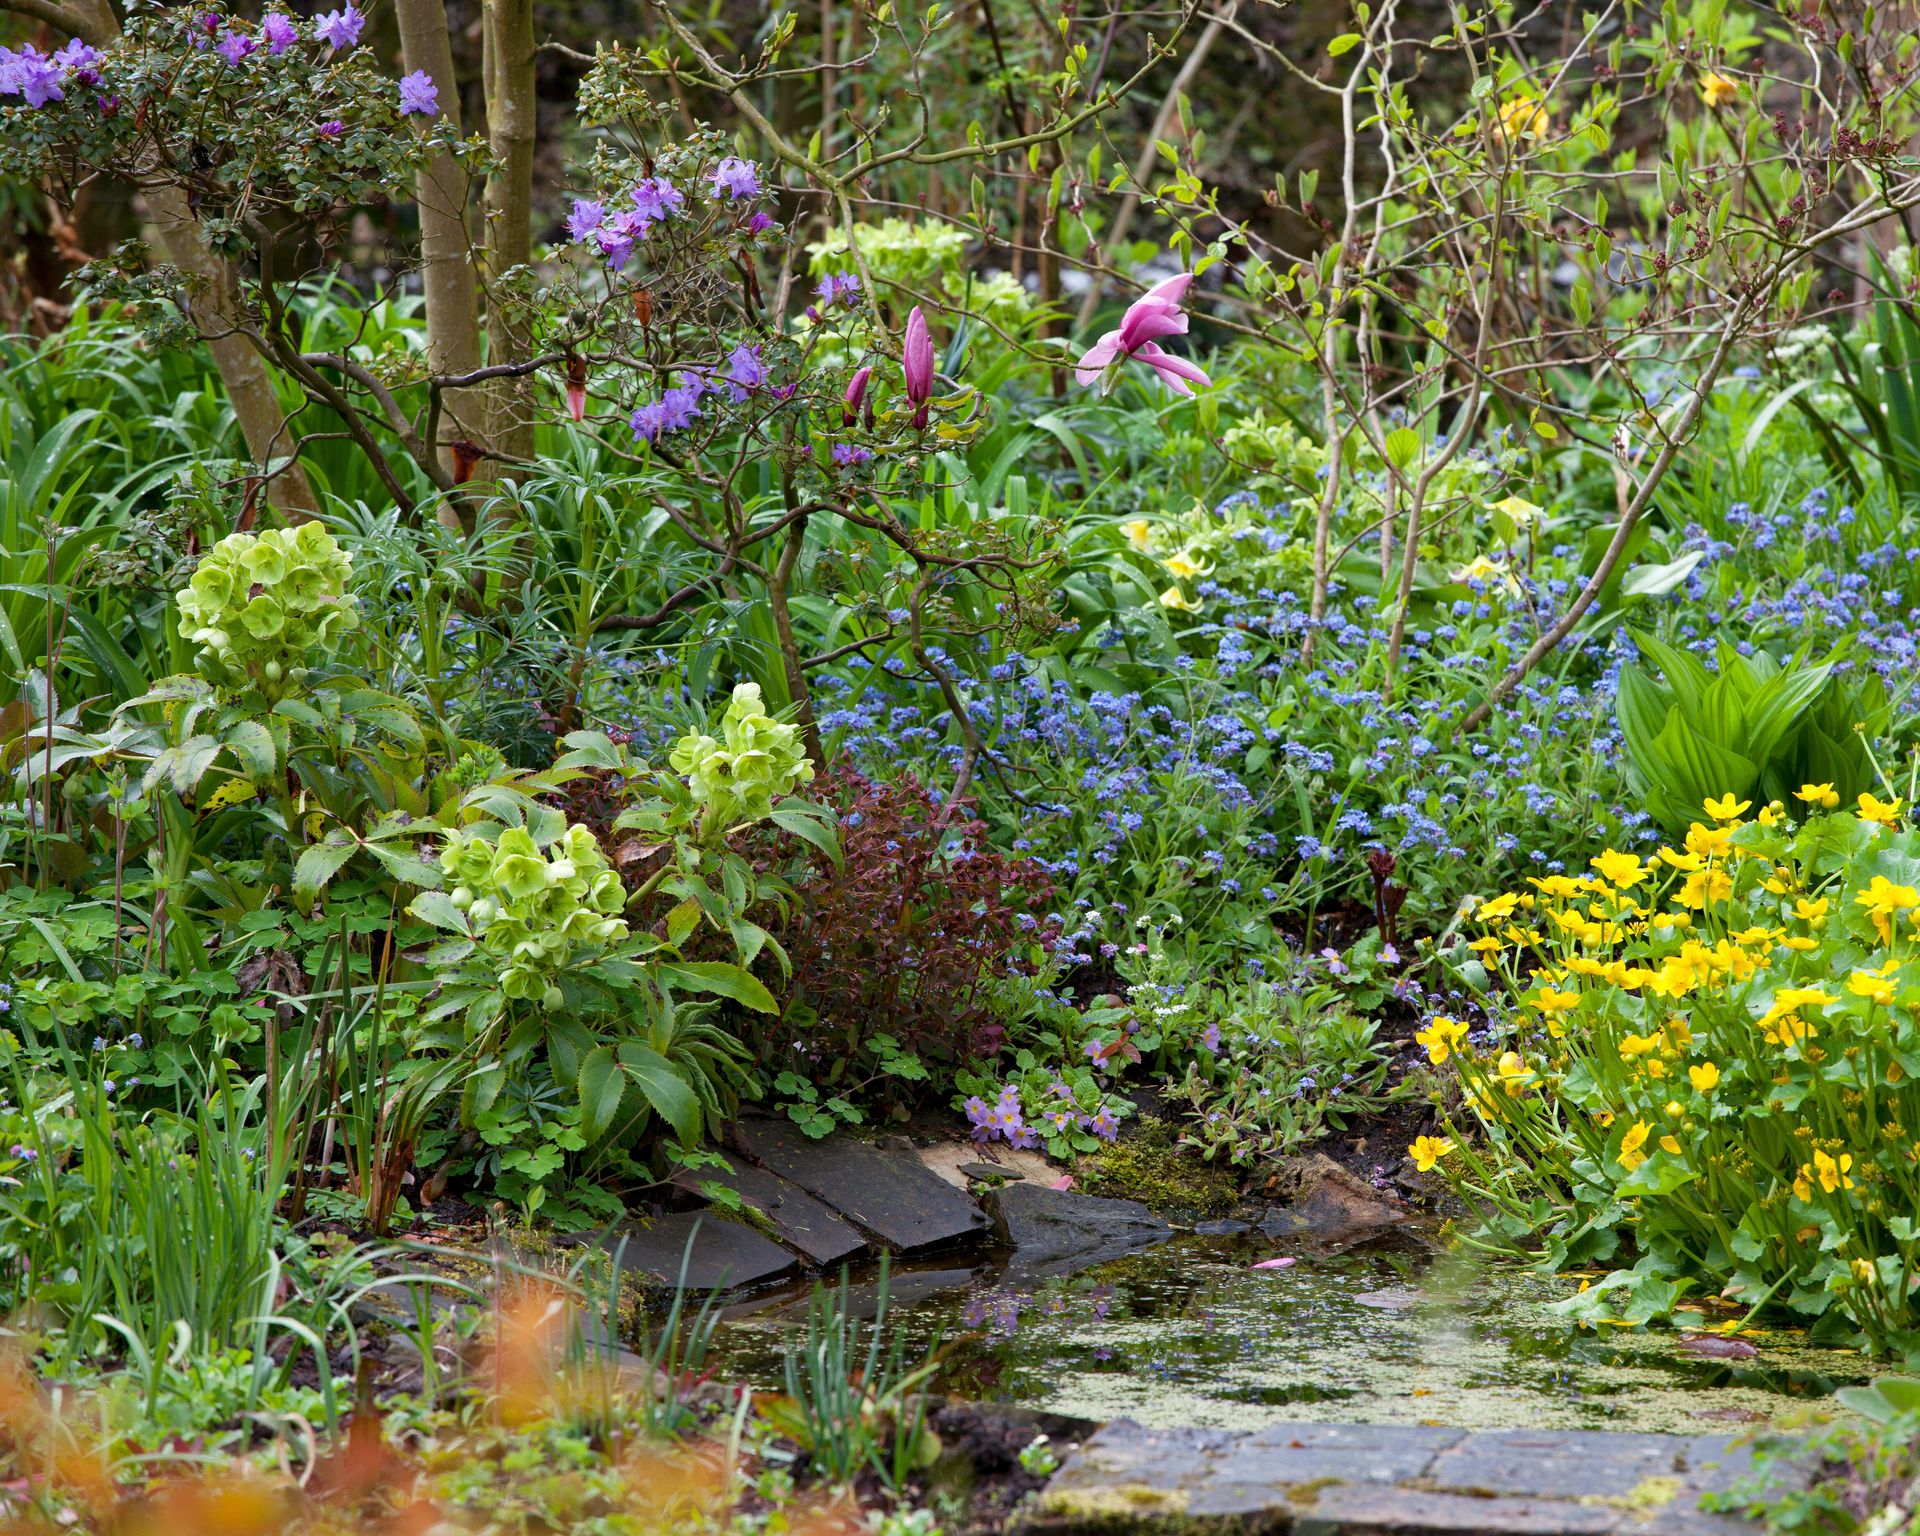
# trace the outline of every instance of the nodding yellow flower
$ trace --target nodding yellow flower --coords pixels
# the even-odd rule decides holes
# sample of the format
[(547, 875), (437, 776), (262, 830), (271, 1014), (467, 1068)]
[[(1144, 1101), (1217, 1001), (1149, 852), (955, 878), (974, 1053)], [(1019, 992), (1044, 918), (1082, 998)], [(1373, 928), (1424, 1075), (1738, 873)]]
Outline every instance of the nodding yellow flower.
[(1897, 821), (1904, 802), (1897, 796), (1890, 802), (1883, 802), (1868, 792), (1861, 792), (1857, 798), (1860, 818), (1890, 827)]
[(1651, 1133), (1651, 1128), (1645, 1121), (1636, 1121), (1624, 1134), (1618, 1156), (1621, 1166), (1630, 1172), (1646, 1160), (1647, 1154), (1641, 1150)]
[(1468, 1025), (1461, 1021), (1445, 1017), (1435, 1017), (1426, 1029), (1416, 1033), (1414, 1041), (1426, 1049), (1430, 1063), (1434, 1065), (1442, 1065), (1459, 1046), (1468, 1033)]
[(1147, 519), (1132, 519), (1121, 523), (1120, 526), (1132, 548), (1144, 553), (1149, 547), (1152, 526)]
[(1795, 798), (1813, 807), (1826, 810), (1836, 809), (1839, 803), (1839, 796), (1833, 783), (1805, 783), (1795, 793)]
[(1538, 139), (1547, 127), (1548, 115), (1539, 102), (1523, 92), (1506, 101), (1499, 109), (1494, 126), (1495, 136), (1502, 142), (1510, 143), (1519, 139)]
[(1517, 1052), (1509, 1051), (1502, 1054), (1497, 1065), (1497, 1074), (1509, 1097), (1519, 1097), (1535, 1079), (1535, 1075)]
[(1715, 1063), (1710, 1061), (1689, 1067), (1688, 1072), (1689, 1080), (1696, 1091), (1705, 1094), (1713, 1092), (1720, 1080), (1720, 1072)]
[(1165, 608), (1190, 613), (1200, 613), (1204, 606), (1204, 602), (1196, 598), (1188, 598), (1178, 586), (1173, 586), (1162, 593), (1159, 598), (1160, 605)]
[(1717, 72), (1708, 72), (1701, 81), (1701, 94), (1706, 105), (1711, 109), (1717, 109), (1737, 99), (1740, 93), (1740, 87), (1736, 82)]
[(1628, 891), (1647, 877), (1641, 858), (1637, 855), (1608, 850), (1590, 859), (1590, 865), (1617, 890)]
[(1162, 561), (1163, 566), (1177, 579), (1185, 581), (1208, 573), (1213, 569), (1213, 565), (1195, 560), (1190, 551), (1182, 551)]
[(1541, 518), (1543, 508), (1516, 495), (1510, 495), (1501, 501), (1491, 504), (1493, 510), (1504, 514), (1517, 529), (1529, 528)]
[(1443, 1137), (1422, 1136), (1415, 1139), (1408, 1149), (1418, 1171), (1429, 1172), (1445, 1157), (1456, 1148), (1451, 1138)]
[(1830, 1194), (1843, 1189), (1850, 1190), (1855, 1187), (1854, 1182), (1847, 1175), (1854, 1161), (1849, 1153), (1841, 1153), (1838, 1158), (1816, 1149), (1813, 1155), (1813, 1169), (1822, 1189)]
[(1718, 822), (1734, 822), (1751, 807), (1751, 800), (1736, 800), (1735, 796), (1730, 793), (1718, 799), (1709, 798), (1704, 801), (1704, 810)]
[(1856, 970), (1849, 979), (1848, 988), (1852, 994), (1865, 998), (1874, 1004), (1885, 1005), (1892, 1003), (1895, 991), (1892, 981), (1874, 973)]
[(1513, 594), (1519, 594), (1520, 585), (1505, 564), (1486, 555), (1481, 555), (1452, 571), (1450, 578), (1455, 583), (1479, 583), (1489, 588), (1498, 586)]

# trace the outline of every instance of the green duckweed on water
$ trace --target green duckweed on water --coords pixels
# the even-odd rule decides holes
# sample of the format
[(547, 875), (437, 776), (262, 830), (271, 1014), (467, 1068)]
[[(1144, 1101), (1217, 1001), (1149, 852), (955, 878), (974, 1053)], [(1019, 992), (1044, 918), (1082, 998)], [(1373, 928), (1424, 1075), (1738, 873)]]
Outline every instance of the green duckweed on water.
[[(1733, 1361), (1690, 1357), (1672, 1331), (1577, 1332), (1544, 1308), (1567, 1293), (1570, 1282), (1444, 1256), (1379, 1251), (1328, 1258), (1302, 1257), (1289, 1269), (1253, 1270), (1267, 1249), (1191, 1238), (1065, 1278), (1035, 1279), (987, 1271), (906, 1305), (898, 1313), (917, 1340), (942, 1343), (944, 1391), (1097, 1421), (1127, 1418), (1146, 1425), (1247, 1429), (1281, 1421), (1430, 1422), (1473, 1428), (1541, 1427), (1723, 1433), (1798, 1420), (1839, 1386), (1869, 1375), (1868, 1362), (1852, 1351), (1810, 1347), (1793, 1337), (1758, 1338), (1759, 1357)], [(780, 1351), (805, 1312), (789, 1303), (733, 1320), (716, 1345), (732, 1368), (770, 1387), (778, 1385)], [(897, 1282), (911, 1297), (916, 1277), (904, 1273)]]

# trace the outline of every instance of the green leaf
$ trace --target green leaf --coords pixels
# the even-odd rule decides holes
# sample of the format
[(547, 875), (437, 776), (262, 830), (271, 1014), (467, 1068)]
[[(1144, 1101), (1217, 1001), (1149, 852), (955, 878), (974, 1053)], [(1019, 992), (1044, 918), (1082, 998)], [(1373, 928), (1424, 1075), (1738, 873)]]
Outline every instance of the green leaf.
[(261, 721), (254, 719), (242, 719), (233, 723), (226, 732), (226, 742), (242, 766), (247, 777), (259, 781), (271, 778), (278, 767), (278, 749), (271, 730)]
[(629, 1041), (621, 1044), (618, 1056), (628, 1076), (639, 1089), (652, 1109), (671, 1125), (683, 1145), (695, 1145), (702, 1135), (702, 1115), (698, 1098), (665, 1057), (638, 1042)]
[(1363, 40), (1360, 33), (1347, 33), (1335, 37), (1327, 43), (1327, 54), (1332, 57), (1340, 57), (1360, 44)]
[(669, 945), (677, 949), (699, 924), (701, 916), (700, 904), (696, 900), (688, 899), (680, 902), (669, 912), (666, 922), (666, 937)]
[(466, 913), (455, 906), (449, 893), (438, 890), (426, 890), (417, 895), (407, 909), (410, 914), (429, 924), (466, 936), (470, 931)]
[(775, 825), (813, 845), (831, 858), (837, 867), (843, 866), (835, 819), (828, 807), (809, 801), (790, 797), (774, 805), (770, 817)]
[(661, 983), (688, 991), (720, 995), (760, 1012), (773, 1013), (778, 1011), (778, 1004), (766, 987), (743, 967), (729, 962), (660, 962), (654, 970)]
[(294, 883), (297, 900), (308, 902), (328, 883), (351, 858), (359, 845), (355, 835), (340, 828), (329, 832), (323, 840), (304, 848), (295, 866)]
[(612, 1050), (603, 1046), (592, 1050), (581, 1062), (577, 1081), (582, 1108), (582, 1130), (588, 1141), (598, 1141), (612, 1125), (625, 1092), (626, 1078)]

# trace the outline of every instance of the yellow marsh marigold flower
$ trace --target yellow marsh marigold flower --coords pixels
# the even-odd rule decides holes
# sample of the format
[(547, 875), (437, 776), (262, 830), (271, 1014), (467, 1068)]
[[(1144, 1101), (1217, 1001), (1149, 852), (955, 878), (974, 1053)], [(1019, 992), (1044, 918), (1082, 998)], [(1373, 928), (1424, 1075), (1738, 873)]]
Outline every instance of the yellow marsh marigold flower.
[(1826, 1152), (1816, 1150), (1813, 1155), (1813, 1169), (1823, 1190), (1830, 1193), (1843, 1189), (1851, 1190), (1855, 1187), (1854, 1182), (1847, 1175), (1854, 1162), (1850, 1154), (1842, 1153), (1837, 1159)]
[(1810, 1164), (1801, 1164), (1792, 1186), (1795, 1197), (1804, 1202), (1810, 1201), (1812, 1192), (1811, 1179), (1812, 1169)]
[(1456, 1148), (1451, 1138), (1422, 1136), (1415, 1139), (1408, 1149), (1418, 1171), (1429, 1172), (1445, 1157)]
[(1812, 900), (1802, 898), (1796, 899), (1793, 914), (1796, 918), (1814, 924), (1822, 923), (1827, 916), (1830, 908), (1829, 898), (1822, 897)]
[(1188, 598), (1177, 585), (1162, 593), (1158, 600), (1161, 606), (1168, 609), (1191, 613), (1197, 613), (1203, 610), (1204, 604), (1201, 600)]
[(1832, 783), (1805, 783), (1795, 793), (1795, 797), (1812, 807), (1827, 810), (1835, 809), (1839, 803), (1839, 795)]
[(1621, 1166), (1630, 1172), (1646, 1160), (1648, 1154), (1641, 1150), (1651, 1133), (1651, 1128), (1645, 1121), (1636, 1121), (1624, 1134), (1618, 1156)]
[(1689, 1067), (1688, 1072), (1689, 1079), (1695, 1090), (1704, 1094), (1713, 1092), (1720, 1080), (1720, 1072), (1715, 1064), (1710, 1061)]
[(1638, 1057), (1649, 1055), (1659, 1049), (1662, 1043), (1660, 1034), (1650, 1036), (1626, 1035), (1619, 1042), (1618, 1050), (1622, 1059), (1630, 1061)]
[(1729, 845), (1733, 829), (1725, 826), (1709, 827), (1695, 821), (1690, 826), (1685, 842), (1687, 851), (1708, 858), (1718, 857), (1725, 853)]
[(1701, 81), (1701, 94), (1706, 105), (1711, 109), (1717, 109), (1737, 99), (1741, 89), (1736, 82), (1717, 72), (1708, 72)]
[(1861, 792), (1857, 798), (1860, 818), (1890, 827), (1896, 822), (1902, 810), (1903, 802), (1898, 796), (1890, 802), (1883, 802), (1868, 792)]
[(1484, 924), (1491, 925), (1511, 916), (1518, 906), (1520, 898), (1516, 893), (1505, 893), (1481, 902), (1474, 910), (1475, 919)]
[(1529, 877), (1529, 883), (1535, 886), (1542, 894), (1555, 899), (1570, 899), (1582, 893), (1582, 883), (1564, 875), (1553, 875), (1548, 877)]
[(1138, 551), (1145, 552), (1149, 547), (1151, 530), (1151, 526), (1147, 519), (1133, 519), (1121, 523), (1120, 526), (1132, 548)]
[(1856, 1258), (1850, 1262), (1854, 1279), (1863, 1284), (1871, 1284), (1877, 1279), (1877, 1272), (1873, 1261), (1865, 1258)]
[(1896, 913), (1907, 911), (1920, 904), (1920, 891), (1913, 886), (1901, 885), (1888, 881), (1885, 876), (1875, 875), (1866, 890), (1856, 893), (1855, 903), (1868, 911), (1883, 941), (1891, 941), (1890, 920)]
[(1685, 872), (1697, 871), (1701, 867), (1702, 855), (1691, 852), (1683, 853), (1664, 846), (1659, 852), (1659, 858), (1673, 868)]
[(1664, 1151), (1673, 1156), (1678, 1157), (1683, 1155), (1682, 1143), (1674, 1136), (1670, 1134), (1661, 1136), (1659, 1144)]
[(1509, 1097), (1519, 1097), (1535, 1080), (1535, 1073), (1527, 1067), (1522, 1057), (1517, 1052), (1509, 1051), (1502, 1054), (1497, 1065), (1497, 1074)]
[(1752, 804), (1751, 800), (1739, 800), (1731, 793), (1717, 799), (1709, 798), (1704, 801), (1704, 810), (1718, 822), (1734, 822), (1745, 813)]
[(1885, 1005), (1892, 1002), (1895, 992), (1894, 984), (1885, 977), (1872, 972), (1856, 970), (1850, 976), (1848, 990), (1853, 994), (1867, 999), (1874, 1004)]
[(1414, 1041), (1426, 1049), (1430, 1063), (1436, 1065), (1443, 1064), (1460, 1045), (1468, 1033), (1468, 1025), (1462, 1021), (1445, 1017), (1435, 1017), (1426, 1029), (1416, 1033)]
[(1619, 891), (1628, 891), (1647, 877), (1640, 856), (1608, 850), (1590, 859), (1590, 866)]

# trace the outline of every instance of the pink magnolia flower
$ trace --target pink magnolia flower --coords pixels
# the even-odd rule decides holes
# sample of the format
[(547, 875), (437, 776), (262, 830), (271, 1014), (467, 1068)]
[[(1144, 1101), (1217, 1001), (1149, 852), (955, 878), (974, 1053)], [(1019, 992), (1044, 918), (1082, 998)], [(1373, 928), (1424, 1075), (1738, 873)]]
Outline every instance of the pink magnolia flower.
[(1131, 358), (1149, 365), (1175, 394), (1192, 394), (1191, 384), (1209, 385), (1210, 379), (1197, 365), (1162, 350), (1157, 344), (1158, 338), (1187, 332), (1189, 318), (1180, 306), (1193, 274), (1180, 274), (1161, 281), (1128, 308), (1118, 329), (1106, 333), (1089, 348), (1076, 367), (1076, 378), (1082, 386), (1099, 385), (1118, 361)]
[(871, 365), (866, 365), (857, 370), (850, 381), (844, 393), (843, 425), (852, 426), (858, 418), (872, 371)]

